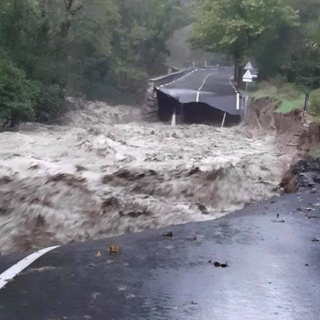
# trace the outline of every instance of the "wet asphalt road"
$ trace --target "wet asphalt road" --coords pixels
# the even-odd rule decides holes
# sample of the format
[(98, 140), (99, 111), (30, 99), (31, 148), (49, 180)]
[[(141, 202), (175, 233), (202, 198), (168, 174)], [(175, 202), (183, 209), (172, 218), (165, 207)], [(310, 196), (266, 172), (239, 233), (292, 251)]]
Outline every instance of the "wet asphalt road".
[[(189, 224), (81, 244), (67, 245), (49, 253), (38, 260), (0, 291), (0, 320), (34, 320), (65, 319), (69, 320), (90, 319), (104, 320), (129, 319), (157, 319), (252, 320), (284, 319), (289, 320), (318, 320), (320, 312), (320, 216), (320, 198), (319, 187), (316, 194), (306, 191), (297, 195), (290, 195), (267, 201), (214, 221)], [(21, 255), (0, 258), (0, 272), (22, 258)], [(111, 255), (108, 249), (111, 244), (121, 247), (119, 253)], [(227, 263), (227, 268), (216, 267), (214, 262)], [(163, 236), (171, 231), (173, 236)]]
[(176, 99), (182, 103), (187, 103), (198, 102), (203, 103), (232, 115), (240, 115), (241, 111), (237, 107), (237, 98), (236, 91), (231, 82), (233, 75), (233, 68), (227, 67), (208, 67), (200, 69), (196, 69), (183, 77), (170, 83), (160, 86), (158, 90), (163, 93)]

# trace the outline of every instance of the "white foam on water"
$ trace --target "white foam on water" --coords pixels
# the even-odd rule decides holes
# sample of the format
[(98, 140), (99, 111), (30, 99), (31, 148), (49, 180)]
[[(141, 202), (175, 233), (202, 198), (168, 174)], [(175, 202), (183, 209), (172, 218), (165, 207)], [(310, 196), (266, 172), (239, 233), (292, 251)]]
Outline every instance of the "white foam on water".
[(275, 136), (252, 131), (249, 136), (246, 128), (237, 127), (220, 129), (205, 125), (179, 125), (172, 127), (168, 124), (143, 122), (139, 108), (126, 106), (111, 107), (101, 102), (87, 103), (84, 109), (70, 114), (71, 124), (63, 126), (28, 125), (18, 133), (0, 133), (0, 253), (5, 254), (10, 252), (41, 248), (73, 241), (82, 241), (189, 222), (213, 219), (242, 208), (248, 203), (276, 195), (275, 189), (290, 162), (291, 155), (280, 155), (275, 142)]

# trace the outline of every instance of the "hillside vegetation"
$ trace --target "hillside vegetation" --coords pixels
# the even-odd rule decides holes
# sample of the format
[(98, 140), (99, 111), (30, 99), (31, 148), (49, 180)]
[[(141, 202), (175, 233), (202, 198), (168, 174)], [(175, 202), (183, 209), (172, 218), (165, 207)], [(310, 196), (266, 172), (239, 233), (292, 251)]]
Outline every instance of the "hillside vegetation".
[[(46, 122), (60, 117), (66, 111), (65, 96), (84, 96), (92, 100), (105, 100), (110, 103), (139, 102), (143, 98), (148, 77), (165, 73), (165, 62), (181, 67), (192, 65), (192, 61), (206, 60), (210, 63), (225, 63), (231, 56), (235, 66), (235, 77), (240, 88), (244, 64), (250, 59), (259, 67), (260, 80), (268, 80), (279, 75), (299, 88), (302, 96), (320, 87), (320, 1), (314, 0), (147, 0), (0, 0), (0, 125), (14, 126), (23, 121), (38, 120)], [(293, 104), (301, 105), (300, 95)], [(317, 98), (313, 97), (313, 106)]]
[(162, 73), (168, 54), (166, 43), (176, 29), (180, 28), (186, 24), (183, 11), (178, 0), (96, 0), (92, 1), (82, 0), (0, 0), (0, 123), (13, 126), (21, 121), (38, 120), (46, 121), (58, 118), (65, 110), (65, 96), (70, 95), (84, 95), (90, 99), (106, 100), (115, 102), (138, 101), (143, 96), (148, 76)]
[[(268, 80), (280, 76), (288, 82), (297, 86), (303, 95), (309, 94), (312, 89), (320, 88), (320, 2), (316, 0), (240, 0), (236, 1), (230, 0), (196, 0), (195, 9), (195, 20), (192, 41), (194, 47), (204, 49), (210, 52), (218, 52), (230, 55), (233, 59), (235, 67), (235, 77), (239, 87), (242, 87), (243, 68), (248, 60), (252, 60), (259, 69), (260, 80)], [(299, 96), (296, 101), (299, 105), (301, 101)], [(290, 109), (291, 105), (284, 108)]]

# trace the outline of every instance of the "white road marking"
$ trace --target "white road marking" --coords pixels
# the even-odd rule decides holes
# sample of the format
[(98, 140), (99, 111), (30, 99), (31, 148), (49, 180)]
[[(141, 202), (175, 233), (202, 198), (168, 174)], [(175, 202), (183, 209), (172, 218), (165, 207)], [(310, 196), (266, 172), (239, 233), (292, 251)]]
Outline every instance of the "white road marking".
[(233, 84), (232, 81), (234, 79), (233, 75), (229, 80), (230, 85), (232, 86), (236, 93), (237, 92), (238, 92), (236, 88)]
[(240, 106), (240, 96), (238, 92), (237, 93), (236, 98), (237, 96), (236, 100), (237, 98), (236, 105), (236, 109), (239, 110)]
[[(199, 70), (200, 69), (196, 69), (179, 78), (168, 83), (161, 85), (160, 87), (166, 86), (172, 84), (185, 78), (189, 76), (195, 72), (198, 72)], [(216, 69), (211, 69), (214, 70), (218, 70)]]
[(193, 73), (199, 70), (197, 69), (195, 70), (194, 70), (179, 78), (168, 83), (161, 85), (161, 87), (169, 85), (178, 81), (187, 77)]
[(200, 91), (197, 91), (196, 103), (197, 102), (199, 102), (199, 99)]
[[(203, 81), (200, 87), (197, 91), (196, 102), (199, 102), (200, 96), (200, 92), (204, 86), (208, 78), (213, 75), (218, 73), (218, 71), (217, 69), (211, 69), (216, 71), (207, 75)], [(167, 86), (183, 79), (189, 76), (195, 72), (198, 72), (199, 70), (200, 69), (196, 69), (192, 71), (183, 76), (182, 77), (165, 84), (161, 85), (160, 84), (160, 88)], [(202, 70), (201, 68), (200, 71)]]
[(218, 73), (219, 72), (215, 72), (208, 74), (204, 80), (202, 84), (198, 90), (198, 91), (202, 91), (201, 90), (205, 84), (205, 83), (209, 77), (213, 75)]
[(60, 246), (53, 246), (55, 247), (50, 247), (36, 252), (28, 256), (2, 273), (1, 275), (0, 273), (0, 289), (4, 288), (7, 284), (11, 281), (19, 274), (30, 265), (35, 261), (45, 254), (59, 247)]
[(240, 95), (237, 89), (233, 84), (232, 81), (234, 79), (233, 75), (229, 80), (230, 84), (233, 88), (237, 95), (236, 96), (236, 110), (239, 110), (240, 108)]
[(218, 73), (219, 72), (215, 72), (208, 74), (205, 78), (202, 84), (199, 89), (198, 88), (196, 102), (199, 102), (200, 94), (200, 92), (205, 84), (205, 83), (209, 77), (213, 75)]

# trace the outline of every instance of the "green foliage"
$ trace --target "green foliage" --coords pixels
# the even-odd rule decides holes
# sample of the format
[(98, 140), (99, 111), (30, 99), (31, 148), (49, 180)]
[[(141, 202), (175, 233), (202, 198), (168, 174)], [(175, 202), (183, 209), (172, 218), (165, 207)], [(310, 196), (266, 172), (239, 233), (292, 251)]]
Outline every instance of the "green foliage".
[(168, 54), (166, 46), (166, 42), (173, 33), (175, 29), (181, 26), (185, 23), (182, 18), (179, 1), (165, 0), (151, 0), (147, 1), (139, 0), (129, 1), (125, 0), (111, 1), (114, 6), (113, 18), (110, 22), (108, 37), (110, 42), (110, 51), (106, 52), (102, 50), (96, 51), (90, 56), (87, 56), (83, 63), (83, 72), (84, 78), (83, 87), (83, 92), (91, 99), (106, 99), (116, 102), (125, 102), (132, 101), (136, 102), (143, 99), (148, 76), (160, 74), (163, 72), (163, 64), (166, 59)]
[(146, 71), (137, 67), (131, 65), (130, 63), (121, 61), (120, 60), (116, 61), (109, 60), (104, 57), (96, 57), (86, 61), (84, 68), (84, 75), (85, 81), (84, 88), (84, 92), (89, 99), (95, 99), (102, 100), (107, 99), (115, 103), (128, 102), (138, 102), (140, 97), (144, 94), (148, 77)]
[(49, 121), (52, 119), (56, 119), (60, 117), (67, 111), (65, 101), (65, 91), (56, 84), (51, 85), (40, 85), (40, 93), (39, 98), (37, 102), (36, 116), (37, 120), (44, 122)]
[(279, 29), (287, 26), (291, 27), (297, 25), (297, 16), (292, 7), (288, 6), (283, 0), (240, 0), (236, 1), (232, 0), (196, 0), (196, 11), (194, 35), (192, 41), (195, 47), (205, 47), (208, 51), (228, 53), (234, 57), (237, 77), (240, 78), (238, 68), (245, 63), (245, 59), (255, 56), (255, 52), (260, 45), (262, 38), (266, 41), (271, 42), (278, 38)]
[[(162, 72), (163, 64), (167, 57), (166, 41), (171, 37), (175, 29), (184, 26), (187, 22), (183, 15), (179, 0), (97, 0), (93, 1), (81, 0), (60, 0), (56, 1), (36, 0), (0, 0), (0, 52), (4, 52), (12, 62), (10, 71), (30, 84), (37, 83), (38, 99), (26, 99), (25, 105), (21, 105), (23, 95), (18, 99), (10, 102), (10, 106), (1, 110), (1, 117), (6, 117), (11, 114), (8, 110), (19, 109), (20, 120), (39, 119), (45, 121), (60, 117), (66, 111), (64, 101), (66, 95), (87, 95), (87, 98), (113, 100), (119, 102), (123, 100), (137, 101), (143, 96), (148, 76)], [(0, 102), (3, 106), (9, 102)]]
[(131, 66), (137, 67), (143, 69), (150, 75), (155, 75), (162, 71), (162, 65), (168, 54), (166, 46), (166, 41), (172, 36), (174, 31), (185, 24), (179, 4), (178, 0), (133, 0), (129, 1), (125, 0), (117, 0), (120, 19), (114, 34), (114, 49), (117, 59), (116, 65), (122, 66), (122, 63), (129, 62)]
[[(213, 52), (225, 53), (233, 56), (235, 63), (235, 77), (241, 85), (242, 70), (241, 66), (250, 58), (259, 68), (259, 80), (268, 80), (277, 76), (282, 77), (284, 82), (296, 83), (299, 87), (299, 92), (304, 95), (320, 85), (320, 0), (232, 0), (196, 0), (195, 11), (195, 27), (192, 42), (195, 47), (201, 47)], [(288, 110), (301, 104), (301, 97), (295, 99), (289, 98), (281, 110)], [(267, 91), (259, 91), (258, 95), (265, 95)]]
[(320, 12), (320, 2), (317, 0), (287, 0), (287, 2), (298, 13), (300, 26), (292, 27), (282, 27), (279, 31), (279, 36), (277, 40), (270, 42), (263, 39), (260, 42), (260, 49), (256, 51), (255, 57), (260, 66), (260, 77), (265, 78), (272, 77), (279, 73), (286, 78), (287, 81), (296, 83), (304, 87), (304, 92), (307, 92), (320, 85), (320, 67), (319, 69), (320, 53), (319, 47), (320, 41), (320, 22), (319, 18)]
[(272, 99), (277, 107), (275, 112), (284, 113), (288, 113), (295, 109), (303, 108), (305, 99), (305, 95), (303, 91), (298, 87), (295, 84), (287, 83), (283, 77), (277, 76), (276, 78), (272, 79), (268, 82), (263, 82), (258, 85), (258, 90), (251, 94), (252, 98), (256, 100), (265, 99)]
[(313, 148), (307, 153), (307, 156), (312, 158), (315, 159), (320, 159), (320, 147), (318, 146)]
[(114, 97), (113, 95), (113, 100), (117, 101), (121, 101), (121, 92), (126, 92), (128, 97), (128, 101), (132, 101), (137, 102), (139, 98), (145, 93), (145, 89), (147, 84), (147, 78), (148, 78), (147, 74), (144, 70), (137, 67), (131, 67), (128, 63), (124, 63), (118, 62), (118, 65), (114, 69), (115, 72), (113, 74), (107, 81), (111, 82), (116, 84), (118, 90), (116, 91)]
[(318, 89), (311, 92), (310, 98), (311, 96), (310, 103), (310, 112), (316, 116), (320, 116), (320, 89)]
[(12, 62), (7, 59), (0, 56), (0, 123), (6, 123), (13, 125), (21, 121), (34, 120), (35, 114), (34, 106), (39, 93), (37, 86), (26, 78), (24, 71), (14, 66)]
[(319, 38), (320, 26), (320, 18), (319, 20), (306, 23), (299, 31), (298, 36), (295, 40), (295, 45), (291, 47), (290, 54), (290, 64), (288, 65), (290, 74), (291, 80), (296, 81), (302, 84), (306, 87), (312, 89), (316, 85), (320, 83), (320, 50), (319, 46), (320, 42)]
[(292, 110), (301, 109), (303, 108), (305, 100), (304, 99), (302, 94), (301, 93), (301, 98), (294, 100), (285, 100), (281, 101), (280, 105), (277, 109), (276, 112), (286, 114), (286, 113), (290, 113)]
[(277, 32), (278, 26), (288, 25), (292, 25), (296, 23), (296, 15), (291, 7), (287, 6), (280, 0), (241, 0), (237, 1), (229, 0), (197, 0), (197, 16), (194, 42), (204, 45), (209, 49), (221, 51), (228, 51), (232, 54), (239, 53), (246, 53), (250, 54), (253, 47), (260, 37), (268, 32)]

